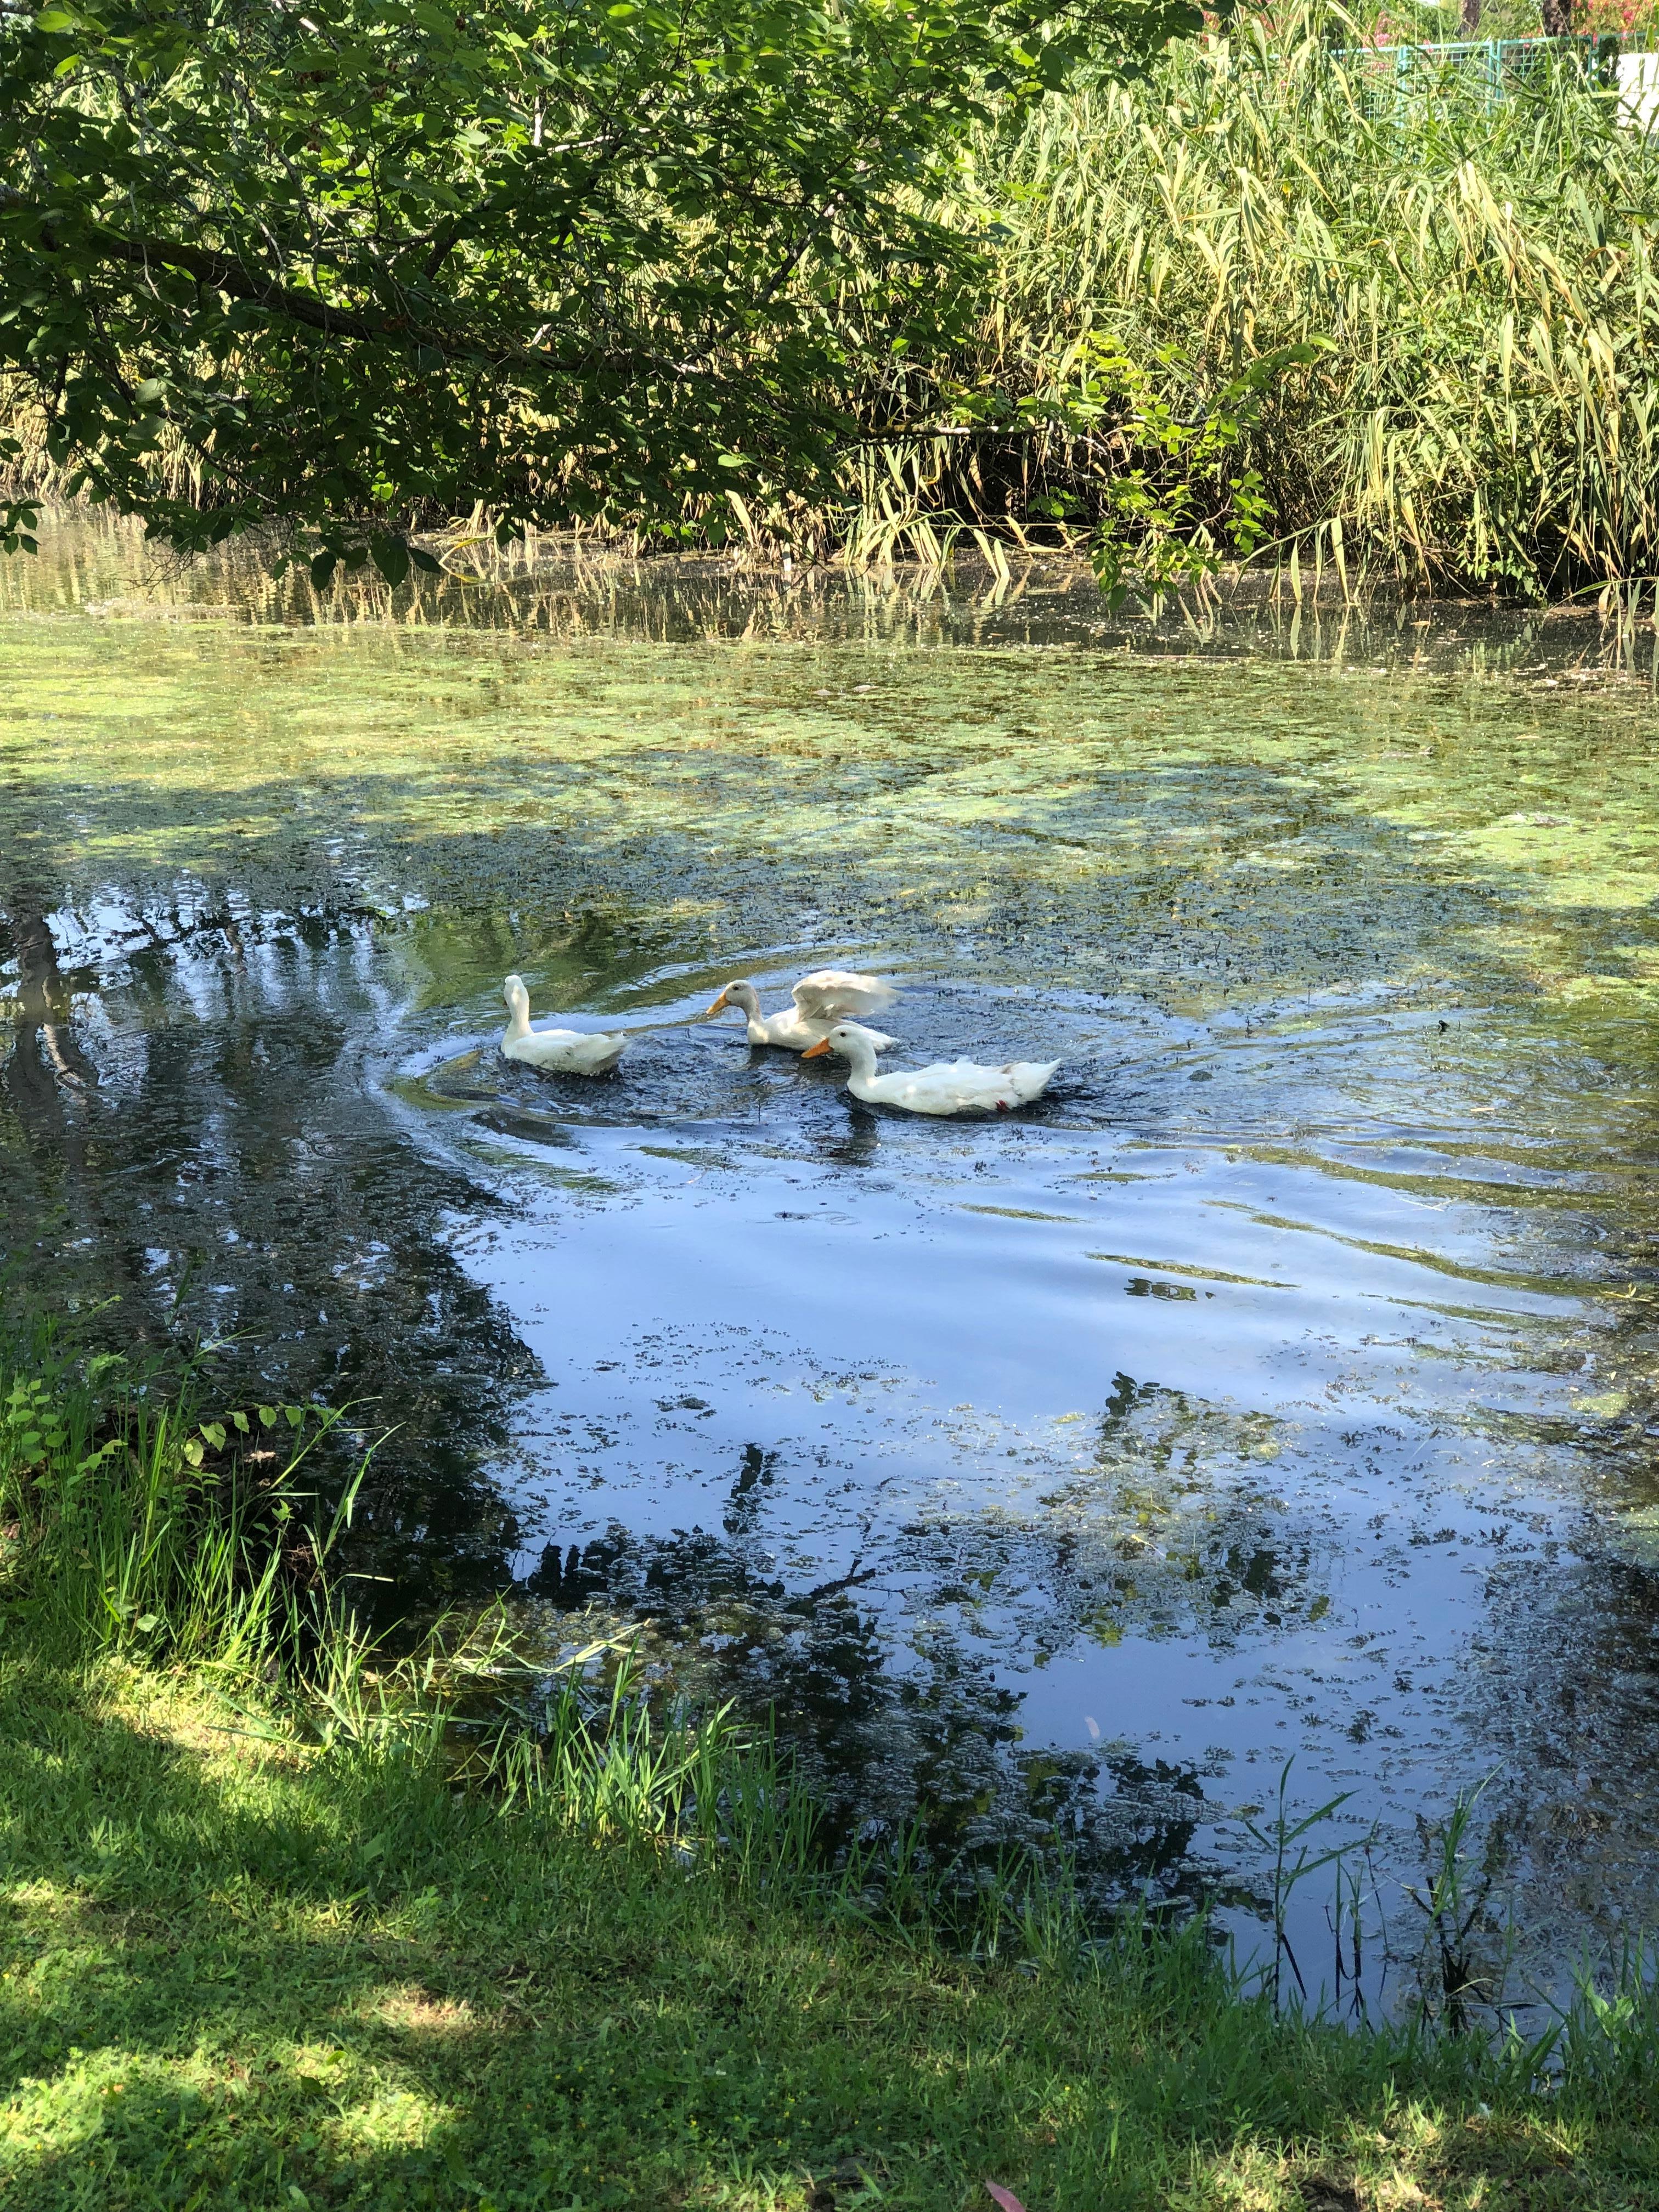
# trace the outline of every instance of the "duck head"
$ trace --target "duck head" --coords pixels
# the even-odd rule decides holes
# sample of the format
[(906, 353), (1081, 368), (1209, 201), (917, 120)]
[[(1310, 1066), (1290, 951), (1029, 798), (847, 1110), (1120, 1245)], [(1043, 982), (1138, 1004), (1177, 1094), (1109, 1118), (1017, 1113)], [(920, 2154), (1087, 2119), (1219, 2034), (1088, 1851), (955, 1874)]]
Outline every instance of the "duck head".
[(739, 979), (728, 983), (716, 1000), (700, 1018), (708, 1018), (730, 1007), (736, 1007), (752, 1018), (760, 1019), (760, 1006), (757, 994), (751, 982)]
[(878, 1048), (873, 1033), (861, 1024), (844, 1022), (831, 1029), (824, 1038), (802, 1054), (803, 1060), (834, 1053), (849, 1060), (855, 1073), (871, 1074), (877, 1071)]
[(521, 976), (513, 972), (503, 980), (502, 994), (510, 1012), (507, 1034), (508, 1038), (520, 1038), (530, 1034), (529, 998), (527, 989)]

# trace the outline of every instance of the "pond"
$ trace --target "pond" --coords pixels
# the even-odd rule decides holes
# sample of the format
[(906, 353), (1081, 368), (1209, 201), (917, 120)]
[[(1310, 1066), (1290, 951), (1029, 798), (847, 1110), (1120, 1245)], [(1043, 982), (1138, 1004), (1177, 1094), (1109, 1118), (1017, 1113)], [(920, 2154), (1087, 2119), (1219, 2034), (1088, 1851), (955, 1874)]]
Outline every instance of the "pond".
[[(8, 1031), (0, 1108), (10, 1286), (113, 1342), (212, 1338), (224, 1399), (319, 1393), (377, 1437), (358, 1558), (392, 1612), (507, 1593), (545, 1616), (643, 1621), (705, 1693), (773, 1711), (848, 1827), (899, 1833), (920, 1808), (935, 1853), (1063, 1838), (1108, 1893), (1222, 1899), (1248, 1936), (1281, 1773), (1297, 1813), (1347, 1793), (1311, 1842), (1346, 1844), (1400, 1928), (1436, 1823), (1483, 1782), (1477, 1831), (1496, 1879), (1486, 1931), (1524, 1981), (1659, 1919), (1659, 1514), (1654, 1062), (1659, 943), (1654, 688), (1584, 616), (1260, 606), (1199, 626), (1109, 622), (1087, 580), (1053, 562), (1001, 592), (604, 563), (325, 606), (246, 561), (168, 574), (120, 528), (61, 520), (36, 564), (0, 571), (0, 984)], [(735, 1019), (694, 1019), (736, 975), (781, 1004), (794, 975), (827, 960), (897, 980), (896, 1060), (1061, 1058), (1047, 1098), (997, 1121), (923, 1121), (851, 1102), (835, 1063), (749, 1049)], [(630, 1031), (613, 1078), (544, 1078), (499, 1059), (501, 976), (520, 970), (544, 1018)], [(1297, 1955), (1328, 1979), (1329, 1871), (1292, 1900)]]

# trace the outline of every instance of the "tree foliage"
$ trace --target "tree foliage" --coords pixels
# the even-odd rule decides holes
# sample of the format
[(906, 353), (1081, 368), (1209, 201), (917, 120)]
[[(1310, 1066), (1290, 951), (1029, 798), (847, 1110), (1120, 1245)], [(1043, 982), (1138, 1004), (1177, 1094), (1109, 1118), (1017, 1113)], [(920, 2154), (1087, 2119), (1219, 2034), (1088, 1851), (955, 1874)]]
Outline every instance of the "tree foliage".
[[(1031, 102), (1078, 65), (1126, 69), (1198, 20), (1188, 0), (500, 0), (468, 10), (420, 0), (51, 0), (35, 15), (0, 0), (0, 361), (45, 406), (50, 453), (86, 487), (187, 546), (278, 516), (314, 533), (321, 568), (368, 548), (389, 574), (406, 566), (405, 522), (485, 502), (505, 526), (599, 516), (672, 531), (733, 489), (820, 485), (838, 450), (900, 401), (910, 367), (952, 338), (973, 242), (925, 215), (963, 133), (994, 104)], [(188, 457), (193, 485), (167, 484), (154, 459), (162, 440)]]

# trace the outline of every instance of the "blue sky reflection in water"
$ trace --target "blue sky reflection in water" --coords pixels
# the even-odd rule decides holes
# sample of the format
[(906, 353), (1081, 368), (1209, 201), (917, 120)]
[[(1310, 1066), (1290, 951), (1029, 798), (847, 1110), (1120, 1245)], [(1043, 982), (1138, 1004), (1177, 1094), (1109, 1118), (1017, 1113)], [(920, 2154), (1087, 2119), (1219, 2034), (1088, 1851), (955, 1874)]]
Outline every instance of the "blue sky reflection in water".
[[(1651, 1412), (1654, 714), (1648, 683), (1601, 665), (1594, 625), (1236, 617), (1200, 645), (1109, 630), (1085, 585), (1039, 573), (1018, 604), (659, 575), (523, 587), (494, 627), (234, 619), (280, 612), (232, 572), (123, 580), (119, 540), (68, 534), (1, 627), (9, 1030), (0, 1134), (13, 1158), (7, 1242), (66, 1304), (119, 1293), (124, 1324), (246, 1332), (233, 1364), (374, 1400), (400, 1428), (383, 1451), (368, 1534), (405, 1589), (464, 1595), (508, 1578), (540, 1609), (649, 1617), (659, 1643), (693, 1642), (699, 1680), (777, 1706), (848, 1814), (900, 1821), (921, 1792), (939, 1848), (1036, 1835), (1054, 1815), (1102, 1875), (1191, 1894), (1255, 1869), (1235, 1816), (1267, 1802), (1290, 1753), (1300, 1804), (1351, 1790), (1345, 1833), (1380, 1822), (1379, 1868), (1416, 1865), (1414, 1824), (1480, 1778), (1534, 1956), (1653, 1920), (1658, 1529)], [(836, 1077), (686, 1019), (738, 972), (775, 988), (821, 955), (903, 978), (893, 1027), (917, 1058), (1062, 1054), (1067, 1069), (1042, 1107), (998, 1123), (926, 1123), (853, 1105)], [(499, 1062), (500, 975), (526, 974), (538, 1012), (639, 1032), (615, 1079), (550, 1081)], [(1328, 1950), (1324, 1883), (1297, 1908), (1304, 1955)]]

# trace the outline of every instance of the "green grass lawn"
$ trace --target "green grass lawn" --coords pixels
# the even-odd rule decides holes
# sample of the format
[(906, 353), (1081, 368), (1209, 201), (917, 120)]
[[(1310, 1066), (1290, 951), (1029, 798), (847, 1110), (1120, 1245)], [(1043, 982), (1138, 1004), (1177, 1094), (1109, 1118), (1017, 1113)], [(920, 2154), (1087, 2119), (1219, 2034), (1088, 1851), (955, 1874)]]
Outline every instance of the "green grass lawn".
[[(602, 2206), (989, 2212), (988, 2180), (1039, 2212), (1165, 2207), (1326, 2212), (1659, 2207), (1659, 2008), (1635, 1977), (1609, 2010), (1584, 2004), (1538, 2086), (1538, 2051), (1385, 2027), (1358, 2033), (1276, 2016), (1220, 1964), (1200, 1927), (1091, 1944), (1054, 1888), (989, 1917), (974, 1956), (947, 1942), (923, 1885), (882, 1902), (816, 1868), (763, 1753), (649, 1712), (627, 1679), (593, 1703), (545, 1697), (545, 1657), (517, 1661), (498, 1624), (475, 1644), (441, 1626), (379, 1679), (329, 1590), (326, 1531), (301, 1540), (305, 1421), (285, 1475), (246, 1480), (237, 1443), (285, 1432), (275, 1408), (196, 1426), (146, 1382), (112, 1406), (45, 1358), (0, 1374), (0, 2205), (23, 2212), (296, 2212), (323, 2206), (563, 2212)], [(495, 1745), (454, 1719), (518, 1683)]]
[(927, 1938), (868, 1926), (787, 1881), (777, 1894), (646, 1846), (592, 1845), (533, 1815), (505, 1816), (409, 1758), (263, 1741), (201, 1682), (142, 1674), (107, 1658), (58, 1668), (30, 1653), (27, 1625), (10, 1618), (0, 1681), (0, 2202), (39, 2212), (66, 2208), (677, 2206), (988, 2208), (985, 2178), (1012, 2189), (1033, 2212), (1134, 2206), (1650, 2208), (1659, 2202), (1651, 2069), (1626, 2047), (1616, 2080), (1532, 2097), (1457, 2047), (1416, 2046), (1281, 2023), (1233, 1991), (1192, 1941), (1128, 1945), (1098, 1961), (966, 1966)]

